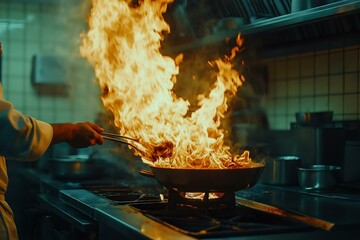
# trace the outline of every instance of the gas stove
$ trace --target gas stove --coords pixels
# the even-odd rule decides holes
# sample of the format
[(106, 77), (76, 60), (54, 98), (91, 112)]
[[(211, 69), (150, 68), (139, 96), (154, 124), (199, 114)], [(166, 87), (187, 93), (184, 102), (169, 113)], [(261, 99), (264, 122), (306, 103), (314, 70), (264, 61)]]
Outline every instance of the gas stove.
[(131, 185), (119, 184), (108, 184), (88, 185), (84, 184), (80, 188), (59, 190), (58, 198), (72, 209), (82, 214), (96, 223), (98, 239), (207, 239), (235, 239), (247, 237), (274, 237), (288, 233), (302, 233), (314, 231), (315, 228), (301, 222), (264, 211), (260, 211), (240, 204), (234, 193), (219, 194), (219, 198), (185, 199), (185, 194), (172, 191), (151, 189), (147, 191), (132, 188)]
[[(189, 193), (180, 193), (162, 188), (157, 182), (153, 181), (149, 184), (142, 181), (136, 182), (132, 181), (107, 179), (82, 182), (60, 182), (51, 178), (41, 178), (41, 186), (38, 198), (43, 214), (44, 230), (55, 228), (56, 232), (67, 233), (59, 238), (35, 238), (39, 239), (95, 239), (99, 240), (108, 239), (255, 239), (308, 239), (340, 239), (357, 231), (358, 227), (350, 227), (359, 222), (356, 217), (358, 212), (357, 201), (344, 199), (342, 203), (338, 203), (339, 199), (329, 198), (258, 184), (251, 188), (234, 193), (214, 193), (209, 194)], [(327, 210), (342, 206), (342, 211), (334, 211)], [(49, 228), (50, 218), (53, 223)], [(200, 197), (201, 201), (195, 200)]]
[(184, 234), (196, 238), (215, 238), (236, 237), (262, 234), (269, 234), (308, 230), (310, 228), (302, 224), (299, 224), (271, 214), (258, 211), (253, 209), (238, 205), (235, 208), (226, 210), (207, 210), (195, 208), (188, 206), (184, 206), (180, 208), (168, 208), (168, 203), (158, 203), (150, 204), (147, 203), (143, 204), (133, 204), (129, 205), (147, 217), (166, 226)]

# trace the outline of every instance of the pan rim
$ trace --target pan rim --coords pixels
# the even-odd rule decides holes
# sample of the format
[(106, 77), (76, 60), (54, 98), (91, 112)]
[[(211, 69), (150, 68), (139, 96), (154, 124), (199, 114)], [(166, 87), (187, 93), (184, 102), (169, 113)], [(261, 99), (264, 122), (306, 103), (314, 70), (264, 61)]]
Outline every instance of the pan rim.
[(233, 171), (253, 169), (257, 169), (265, 167), (265, 165), (258, 163), (254, 163), (252, 164), (257, 164), (250, 167), (229, 168), (180, 168), (166, 167), (150, 166), (151, 168), (158, 169), (179, 170), (183, 170), (200, 171), (221, 171), (219, 170)]

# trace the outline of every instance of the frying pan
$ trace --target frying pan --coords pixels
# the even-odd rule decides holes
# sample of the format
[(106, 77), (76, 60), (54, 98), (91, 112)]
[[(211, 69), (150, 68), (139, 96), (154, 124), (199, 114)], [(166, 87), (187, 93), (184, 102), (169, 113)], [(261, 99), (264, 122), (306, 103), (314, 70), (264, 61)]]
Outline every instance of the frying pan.
[(187, 169), (165, 168), (150, 166), (152, 171), (142, 170), (138, 172), (145, 176), (155, 178), (160, 184), (168, 189), (174, 189), (183, 192), (233, 192), (248, 188), (255, 185), (260, 176), (264, 166), (259, 164), (254, 167), (248, 168), (220, 169)]

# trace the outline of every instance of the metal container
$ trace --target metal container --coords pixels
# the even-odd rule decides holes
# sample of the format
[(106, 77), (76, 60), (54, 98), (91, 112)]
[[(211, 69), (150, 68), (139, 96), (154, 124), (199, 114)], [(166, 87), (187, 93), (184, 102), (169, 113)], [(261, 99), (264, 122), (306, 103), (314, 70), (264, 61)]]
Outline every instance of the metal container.
[(322, 191), (327, 191), (335, 188), (340, 178), (340, 173), (341, 167), (337, 166), (327, 165), (312, 165), (305, 168), (302, 167), (298, 169), (298, 174), (299, 186), (307, 190)]
[(309, 126), (314, 127), (323, 126), (331, 123), (333, 118), (333, 112), (331, 111), (325, 111), (321, 112), (299, 112), (295, 113), (296, 121), (300, 126)]
[(344, 144), (345, 140), (346, 132), (344, 128), (336, 127), (298, 127), (291, 130), (293, 134), (294, 138), (294, 144), (296, 144), (296, 150), (294, 154), (298, 155), (301, 159), (301, 167), (306, 167), (312, 165), (327, 165), (342, 166), (344, 155)]
[(350, 140), (345, 142), (344, 159), (344, 161), (342, 165), (342, 173), (343, 171), (342, 178), (343, 176), (342, 181), (346, 183), (354, 184), (360, 186), (360, 141), (358, 140)]
[(55, 178), (66, 180), (76, 180), (91, 179), (103, 175), (103, 168), (100, 167), (97, 160), (90, 158), (85, 155), (70, 155), (61, 157), (49, 159), (49, 168), (51, 175)]
[(261, 177), (261, 182), (266, 184), (279, 185), (297, 185), (298, 178), (297, 175), (297, 170), (300, 165), (300, 158), (296, 156), (278, 156), (280, 157), (271, 158), (266, 160), (265, 167), (263, 173)]

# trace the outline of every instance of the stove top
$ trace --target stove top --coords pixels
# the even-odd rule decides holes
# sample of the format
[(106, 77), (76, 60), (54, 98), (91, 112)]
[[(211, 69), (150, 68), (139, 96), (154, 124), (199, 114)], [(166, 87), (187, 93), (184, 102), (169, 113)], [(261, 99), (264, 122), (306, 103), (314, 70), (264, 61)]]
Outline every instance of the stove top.
[(159, 194), (149, 193), (141, 193), (140, 191), (136, 191), (132, 189), (126, 185), (120, 185), (113, 184), (109, 185), (84, 186), (85, 189), (97, 195), (112, 201), (111, 204), (116, 205), (121, 205), (133, 203), (138, 202), (150, 202), (150, 203), (154, 202), (161, 201), (163, 195)]
[(167, 226), (179, 232), (198, 238), (214, 238), (240, 236), (259, 234), (284, 233), (287, 232), (310, 230), (309, 226), (274, 215), (238, 205), (233, 208), (225, 210), (223, 209), (201, 209), (187, 205), (175, 208), (169, 208), (167, 202), (159, 202), (157, 203), (142, 203), (130, 204), (130, 206), (151, 219)]
[[(81, 222), (76, 216), (85, 216), (79, 219), (93, 219), (100, 237), (107, 232), (107, 237), (101, 237), (97, 239), (195, 239), (257, 239), (298, 239), (302, 238), (315, 239), (335, 239), (337, 235), (354, 233), (358, 227), (352, 229), (350, 233), (341, 227), (358, 226), (359, 222), (356, 217), (359, 210), (357, 200), (345, 198), (324, 197), (317, 194), (305, 194), (289, 189), (282, 189), (259, 184), (249, 189), (236, 192), (235, 199), (235, 207), (228, 211), (224, 209), (198, 208), (186, 202), (169, 206), (169, 192), (154, 181), (150, 183), (144, 183), (140, 181), (136, 183), (124, 181), (124, 179), (109, 179), (72, 183), (74, 182), (60, 182), (55, 179), (41, 177), (40, 192), (44, 197), (44, 208), (65, 219), (70, 219), (69, 211), (65, 211), (61, 214), (54, 200), (62, 201), (61, 208), (66, 205), (68, 209), (78, 212), (74, 216), (74, 221), (68, 220), (70, 224)], [(340, 207), (340, 211), (330, 211), (327, 209), (336, 209)]]
[(213, 208), (201, 207), (187, 203), (175, 204), (169, 204), (169, 194), (165, 189), (159, 193), (137, 191), (126, 185), (110, 184), (100, 185), (85, 185), (82, 189), (64, 190), (60, 191), (61, 198), (68, 204), (80, 211), (98, 220), (99, 222), (116, 229), (122, 229), (121, 232), (126, 231), (130, 229), (138, 234), (143, 234), (143, 228), (150, 229), (161, 226), (162, 229), (159, 234), (165, 234), (164, 231), (170, 232), (169, 237), (174, 237), (174, 235), (187, 236), (191, 238), (202, 239), (213, 239), (237, 237), (243, 236), (266, 235), (295, 232), (301, 232), (314, 230), (314, 228), (306, 224), (266, 212), (257, 210), (241, 205), (237, 203), (233, 206), (228, 208)]

